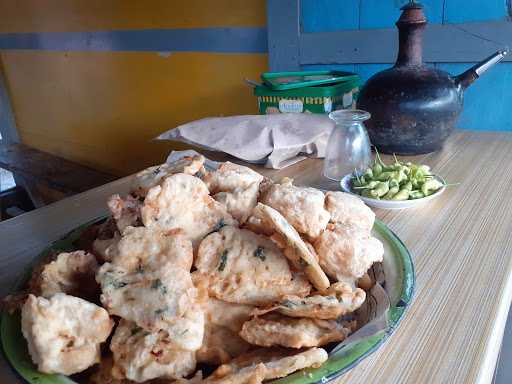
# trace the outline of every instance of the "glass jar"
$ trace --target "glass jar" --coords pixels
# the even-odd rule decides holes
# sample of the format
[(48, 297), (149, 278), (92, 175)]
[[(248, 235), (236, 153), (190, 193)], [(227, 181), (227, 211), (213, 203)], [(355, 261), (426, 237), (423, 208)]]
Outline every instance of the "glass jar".
[(339, 181), (346, 175), (355, 171), (363, 172), (369, 166), (371, 159), (371, 151), (369, 138), (363, 122), (369, 119), (370, 115), (368, 112), (360, 110), (337, 110), (329, 114), (329, 118), (335, 122), (335, 126), (331, 133), (327, 147), (323, 171), (324, 176), (332, 180)]

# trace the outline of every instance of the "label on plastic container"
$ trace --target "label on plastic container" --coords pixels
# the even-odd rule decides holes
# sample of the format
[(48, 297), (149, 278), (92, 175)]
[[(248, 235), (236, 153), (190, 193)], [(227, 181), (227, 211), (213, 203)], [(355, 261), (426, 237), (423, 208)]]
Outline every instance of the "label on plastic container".
[(279, 108), (280, 112), (285, 113), (302, 113), (303, 111), (303, 102), (300, 100), (286, 99), (283, 99), (279, 100)]
[(333, 106), (331, 98), (324, 98), (324, 110), (326, 113), (330, 113), (332, 110), (332, 106)]
[(343, 107), (346, 108), (350, 107), (352, 105), (353, 99), (353, 95), (352, 91), (349, 92), (344, 94), (343, 97)]

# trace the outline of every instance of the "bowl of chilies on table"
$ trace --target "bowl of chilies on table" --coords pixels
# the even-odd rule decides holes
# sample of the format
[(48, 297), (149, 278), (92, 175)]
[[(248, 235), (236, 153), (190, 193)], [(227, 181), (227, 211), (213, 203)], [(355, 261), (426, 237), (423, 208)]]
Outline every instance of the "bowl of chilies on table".
[(387, 165), (381, 159), (377, 152), (374, 164), (363, 172), (356, 172), (346, 175), (340, 182), (343, 191), (358, 195), (366, 204), (376, 208), (391, 209), (402, 209), (415, 206), (431, 200), (441, 195), (448, 184), (439, 176), (432, 174), (429, 166), (410, 162), (399, 161), (394, 155), (394, 163)]

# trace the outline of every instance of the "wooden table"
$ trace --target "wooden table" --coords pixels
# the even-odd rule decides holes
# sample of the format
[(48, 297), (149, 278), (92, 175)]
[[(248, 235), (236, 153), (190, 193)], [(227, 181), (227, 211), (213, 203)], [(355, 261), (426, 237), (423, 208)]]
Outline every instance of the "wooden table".
[[(339, 379), (339, 383), (490, 383), (498, 354), (512, 294), (511, 266), (512, 262), (512, 135), (503, 133), (455, 132), (442, 152), (416, 157), (416, 161), (428, 164), (449, 182), (461, 182), (460, 186), (448, 189), (441, 197), (422, 207), (400, 211), (377, 211), (377, 216), (391, 227), (411, 250), (416, 267), (417, 281), (415, 298), (399, 327), (389, 340), (375, 353)], [(130, 178), (125, 178), (64, 200), (0, 224), (0, 295), (5, 295), (27, 263), (50, 242), (78, 225), (105, 213), (105, 200), (114, 192), (124, 193)], [(263, 170), (268, 175), (275, 178), (287, 176), (294, 177), (297, 184), (308, 185), (324, 188), (336, 188), (321, 177), (321, 160), (308, 160), (283, 170)], [(0, 383), (11, 383), (19, 381), (3, 359), (0, 363)]]

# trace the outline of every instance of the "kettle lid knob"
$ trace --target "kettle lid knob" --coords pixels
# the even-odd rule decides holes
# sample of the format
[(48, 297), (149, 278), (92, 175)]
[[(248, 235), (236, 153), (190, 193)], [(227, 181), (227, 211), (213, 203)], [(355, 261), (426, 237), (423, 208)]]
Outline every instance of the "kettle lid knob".
[(422, 4), (413, 0), (410, 0), (409, 2), (400, 8), (400, 10), (417, 9), (423, 9), (424, 7)]
[(412, 24), (426, 23), (426, 18), (423, 11), (424, 7), (421, 3), (411, 0), (405, 5), (400, 8), (402, 13), (396, 24), (399, 26), (401, 25)]

